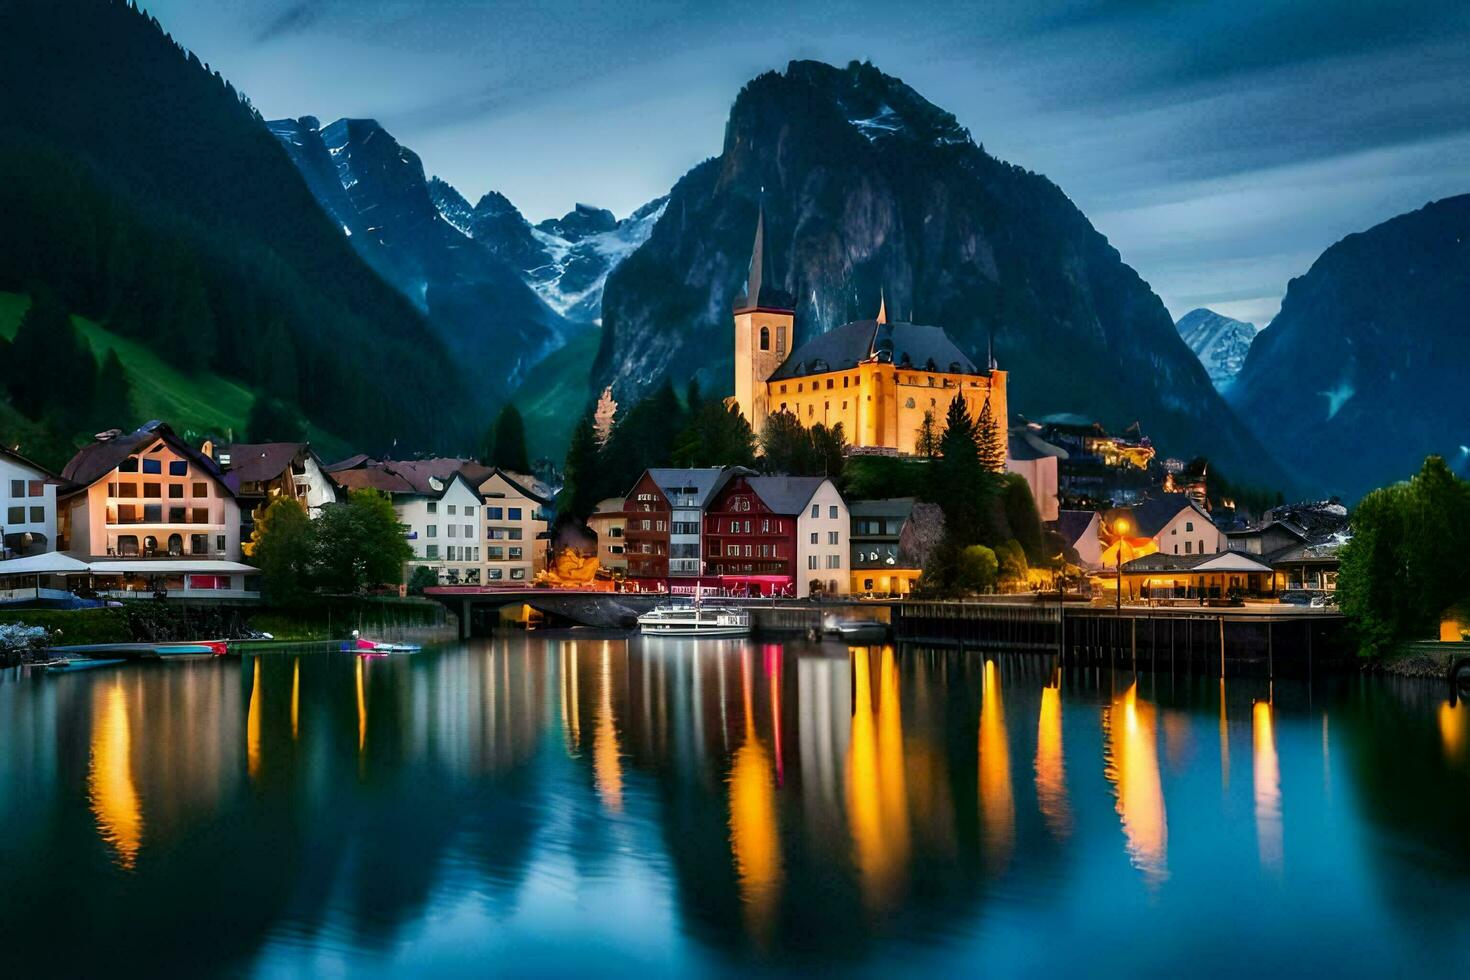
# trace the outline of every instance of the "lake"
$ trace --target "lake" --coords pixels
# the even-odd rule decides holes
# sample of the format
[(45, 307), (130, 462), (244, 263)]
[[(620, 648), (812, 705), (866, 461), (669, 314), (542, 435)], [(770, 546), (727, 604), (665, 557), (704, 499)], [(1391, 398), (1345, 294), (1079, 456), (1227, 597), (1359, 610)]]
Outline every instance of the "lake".
[(9, 975), (174, 972), (283, 976), (491, 973), (629, 975), (932, 971), (1028, 976), (1072, 969), (1105, 976), (1462, 973), (1470, 961), (1470, 709), (1441, 684), (1341, 676), (1305, 683), (1082, 669), (1056, 674), (1050, 657), (868, 647), (514, 633), (382, 660), (317, 652), (128, 666), (64, 675), (0, 671), (0, 963)]

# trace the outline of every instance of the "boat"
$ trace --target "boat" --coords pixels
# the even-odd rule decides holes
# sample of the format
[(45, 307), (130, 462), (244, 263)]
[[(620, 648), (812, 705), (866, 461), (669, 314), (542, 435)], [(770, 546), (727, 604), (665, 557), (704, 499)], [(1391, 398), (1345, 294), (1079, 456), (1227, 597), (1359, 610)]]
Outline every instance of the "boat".
[(844, 640), (856, 642), (876, 642), (885, 639), (888, 634), (888, 625), (874, 619), (841, 618), (830, 620), (826, 623), (824, 630), (827, 634), (836, 636)]
[(44, 665), (48, 673), (65, 673), (81, 671), (120, 664), (126, 662), (124, 659), (118, 658), (88, 659), (80, 658), (75, 659), (55, 661)]
[(78, 656), (84, 659), (165, 659), (224, 656), (228, 651), (227, 641), (211, 640), (207, 641), (166, 642), (128, 642), (62, 646), (51, 648), (52, 653)]
[(381, 656), (391, 654), (410, 654), (420, 652), (422, 648), (419, 644), (388, 643), (369, 640), (361, 637), (355, 630), (351, 638), (343, 643), (340, 649), (344, 652), (350, 652), (366, 657)]
[(672, 603), (659, 605), (651, 611), (640, 615), (637, 619), (641, 634), (649, 636), (694, 636), (727, 637), (744, 636), (750, 634), (750, 614), (747, 610), (724, 606), (707, 606), (697, 603)]

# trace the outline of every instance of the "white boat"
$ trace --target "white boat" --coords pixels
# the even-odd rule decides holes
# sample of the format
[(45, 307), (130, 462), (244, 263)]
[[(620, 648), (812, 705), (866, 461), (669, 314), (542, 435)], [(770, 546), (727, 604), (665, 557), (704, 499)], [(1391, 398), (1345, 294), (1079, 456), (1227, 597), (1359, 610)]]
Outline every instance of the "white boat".
[(749, 635), (750, 629), (750, 613), (740, 608), (687, 603), (661, 605), (638, 617), (640, 633), (652, 636), (695, 636), (728, 637)]

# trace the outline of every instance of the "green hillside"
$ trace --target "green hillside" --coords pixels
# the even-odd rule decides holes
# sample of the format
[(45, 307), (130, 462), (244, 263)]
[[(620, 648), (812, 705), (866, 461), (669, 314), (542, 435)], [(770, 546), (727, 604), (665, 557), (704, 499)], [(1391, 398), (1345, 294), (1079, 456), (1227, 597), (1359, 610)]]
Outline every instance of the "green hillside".
[[(190, 377), (162, 360), (145, 344), (119, 336), (87, 318), (73, 315), (72, 320), (100, 363), (110, 350), (116, 350), (130, 384), (130, 411), (120, 414), (116, 424), (123, 428), (151, 419), (162, 419), (188, 440), (196, 441), (206, 435), (242, 437), (256, 394), (251, 388), (208, 371)], [(0, 338), (12, 341), (30, 302), (29, 296), (0, 291)], [(309, 437), (318, 452), (328, 459), (348, 455), (353, 449), (336, 436), (308, 425)], [(0, 405), (0, 425), (8, 434), (13, 427), (19, 428), (13, 441), (24, 441), (28, 429), (9, 405)]]
[(560, 464), (577, 421), (588, 408), (593, 395), (590, 378), (591, 368), (600, 344), (600, 331), (590, 330), (575, 337), (564, 347), (550, 355), (532, 369), (511, 398), (524, 418), (529, 452), (532, 458), (548, 457)]

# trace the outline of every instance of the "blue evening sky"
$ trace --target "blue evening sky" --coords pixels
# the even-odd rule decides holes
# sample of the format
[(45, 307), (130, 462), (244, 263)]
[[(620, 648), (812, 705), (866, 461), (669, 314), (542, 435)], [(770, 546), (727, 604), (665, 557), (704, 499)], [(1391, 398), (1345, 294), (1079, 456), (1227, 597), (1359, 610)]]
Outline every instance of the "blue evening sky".
[(956, 116), (991, 153), (1054, 179), (1158, 292), (1176, 317), (1200, 304), (1262, 324), (1274, 314), (1287, 283), (1337, 238), (1433, 200), (1470, 189), (1470, 3), (1315, 0), (1237, 3), (1165, 0), (961, 3), (545, 0), (143, 0), (174, 37), (237, 84), (266, 116), (375, 117), (472, 201), (490, 188), (503, 192), (534, 221), (567, 211), (578, 200), (623, 213), (664, 192), (693, 164), (719, 152), (727, 109), (744, 80), (796, 58), (871, 60)]

